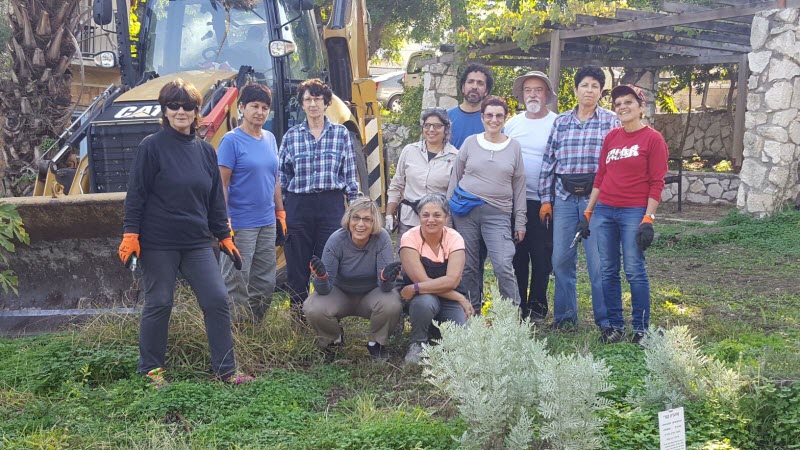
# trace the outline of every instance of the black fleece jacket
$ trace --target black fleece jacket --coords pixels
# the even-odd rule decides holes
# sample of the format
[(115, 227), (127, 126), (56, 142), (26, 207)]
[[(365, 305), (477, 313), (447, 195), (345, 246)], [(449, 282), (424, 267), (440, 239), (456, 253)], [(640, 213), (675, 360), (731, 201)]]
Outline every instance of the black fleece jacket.
[(194, 134), (185, 135), (166, 125), (163, 130), (146, 137), (138, 147), (134, 163), (129, 175), (127, 196), (125, 202), (124, 233), (139, 233), (140, 246), (145, 249), (182, 250), (201, 248), (209, 245), (211, 235), (221, 240), (229, 235), (227, 217), (216, 153), (211, 145), (197, 138)]

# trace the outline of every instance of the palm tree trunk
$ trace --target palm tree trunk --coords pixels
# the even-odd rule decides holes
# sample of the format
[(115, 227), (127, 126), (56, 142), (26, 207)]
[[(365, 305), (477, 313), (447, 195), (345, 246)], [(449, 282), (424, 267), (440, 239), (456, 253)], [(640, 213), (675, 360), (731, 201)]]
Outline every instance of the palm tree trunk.
[(12, 62), (10, 79), (0, 80), (0, 140), (3, 144), (0, 157), (0, 193), (7, 195), (26, 195), (30, 193), (35, 177), (34, 163), (40, 153), (44, 139), (58, 136), (67, 123), (70, 107), (72, 103), (70, 89), (72, 74), (69, 70), (69, 64), (78, 49), (74, 46), (78, 25), (78, 0), (54, 1), (26, 0), (9, 0), (11, 8), (8, 15), (11, 29), (10, 55)]

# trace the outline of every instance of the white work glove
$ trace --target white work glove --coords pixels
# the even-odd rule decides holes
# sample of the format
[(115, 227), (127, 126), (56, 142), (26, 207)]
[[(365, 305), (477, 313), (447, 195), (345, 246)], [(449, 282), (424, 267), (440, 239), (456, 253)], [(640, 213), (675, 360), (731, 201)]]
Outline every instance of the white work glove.
[(395, 228), (394, 217), (393, 215), (385, 215), (385, 223), (384, 228), (385, 228), (387, 232), (391, 233), (394, 229)]

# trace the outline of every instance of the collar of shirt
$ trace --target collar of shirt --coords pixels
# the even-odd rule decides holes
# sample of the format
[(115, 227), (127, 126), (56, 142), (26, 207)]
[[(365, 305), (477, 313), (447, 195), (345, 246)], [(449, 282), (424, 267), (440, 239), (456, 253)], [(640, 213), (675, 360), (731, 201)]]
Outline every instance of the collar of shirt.
[[(437, 159), (449, 155), (454, 155), (458, 153), (458, 149), (456, 149), (453, 145), (448, 142), (443, 148), (433, 159)], [(417, 148), (419, 152), (423, 154), (427, 152), (427, 147), (424, 141), (419, 141), (412, 144)]]
[[(323, 116), (323, 118), (324, 122), (322, 131), (320, 135), (320, 137), (325, 134), (328, 129), (332, 126), (332, 124), (327, 117), (328, 116)], [(305, 119), (300, 125), (300, 129), (306, 132), (311, 133), (310, 128), (308, 121), (308, 119)]]

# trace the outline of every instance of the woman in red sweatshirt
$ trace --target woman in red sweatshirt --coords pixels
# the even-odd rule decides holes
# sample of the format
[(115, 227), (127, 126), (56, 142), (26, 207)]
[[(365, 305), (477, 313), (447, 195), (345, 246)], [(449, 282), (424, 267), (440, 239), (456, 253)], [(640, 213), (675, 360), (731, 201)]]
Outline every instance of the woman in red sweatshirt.
[(645, 265), (644, 252), (654, 239), (653, 224), (664, 184), (664, 176), (667, 171), (668, 149), (665, 141), (659, 132), (642, 123), (645, 99), (641, 89), (631, 85), (620, 85), (611, 91), (613, 106), (623, 126), (609, 132), (605, 138), (591, 196), (579, 228), (582, 235), (588, 236), (590, 218), (595, 221), (601, 263), (603, 292), (611, 328), (602, 332), (601, 341), (606, 343), (622, 341), (625, 337), (620, 272), (620, 247), (625, 275), (630, 285), (632, 309), (632, 342), (640, 344), (649, 326), (650, 308), (650, 287)]

